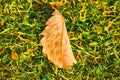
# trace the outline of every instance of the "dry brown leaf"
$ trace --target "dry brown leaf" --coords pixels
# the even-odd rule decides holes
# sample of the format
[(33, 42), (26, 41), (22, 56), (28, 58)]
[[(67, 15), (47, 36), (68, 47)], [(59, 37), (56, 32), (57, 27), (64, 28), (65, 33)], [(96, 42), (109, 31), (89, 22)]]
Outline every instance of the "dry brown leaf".
[(45, 36), (41, 39), (40, 44), (42, 47), (43, 45), (43, 53), (46, 54), (47, 54), (49, 60), (55, 64), (62, 68), (67, 69), (72, 66), (76, 63), (76, 61), (73, 54), (70, 44), (69, 38), (67, 34), (67, 30), (65, 26), (64, 18), (57, 9), (53, 8), (56, 10), (53, 12), (53, 16), (46, 22), (47, 27), (45, 29), (40, 35), (41, 35)]
[(12, 55), (11, 56), (13, 60), (17, 60), (18, 58), (18, 54), (16, 52), (12, 52)]

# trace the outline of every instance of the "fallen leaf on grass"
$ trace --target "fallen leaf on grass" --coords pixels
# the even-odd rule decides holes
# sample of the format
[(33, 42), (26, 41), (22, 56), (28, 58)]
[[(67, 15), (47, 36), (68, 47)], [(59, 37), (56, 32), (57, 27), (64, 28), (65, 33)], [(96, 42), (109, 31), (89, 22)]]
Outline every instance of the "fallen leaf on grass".
[(16, 52), (12, 52), (12, 55), (11, 56), (13, 60), (18, 60), (18, 54)]
[(67, 30), (65, 26), (64, 18), (61, 14), (57, 9), (53, 8), (54, 9), (56, 10), (53, 12), (53, 16), (46, 22), (47, 27), (45, 29), (40, 35), (43, 35), (43, 37), (40, 42), (40, 45), (43, 46), (43, 53), (47, 55), (49, 60), (55, 64), (56, 65), (57, 65), (62, 68), (67, 69), (72, 66), (76, 63), (76, 61), (73, 54), (70, 44), (69, 38), (67, 34)]

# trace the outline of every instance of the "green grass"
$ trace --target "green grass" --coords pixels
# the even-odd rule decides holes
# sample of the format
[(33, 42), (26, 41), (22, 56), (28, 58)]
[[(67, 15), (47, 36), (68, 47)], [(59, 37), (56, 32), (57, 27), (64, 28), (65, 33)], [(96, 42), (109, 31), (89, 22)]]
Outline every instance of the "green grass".
[[(71, 44), (77, 63), (73, 68), (68, 71), (63, 70), (65, 69), (57, 68), (53, 63), (49, 62), (46, 56), (42, 54), (42, 47), (39, 46), (39, 44), (41, 37), (39, 34), (43, 31), (46, 26), (45, 23), (51, 16), (52, 14), (52, 10), (50, 9), (49, 2), (54, 1), (59, 1), (57, 0), (21, 0), (0, 0), (0, 80), (28, 80), (32, 79), (33, 80), (66, 80), (120, 80), (120, 1), (118, 0), (98, 0), (94, 1), (90, 0), (64, 0), (67, 4), (63, 7), (56, 7), (61, 13), (64, 16), (66, 25), (70, 39)], [(18, 56), (18, 60), (12, 60), (11, 56), (12, 52), (17, 52)]]

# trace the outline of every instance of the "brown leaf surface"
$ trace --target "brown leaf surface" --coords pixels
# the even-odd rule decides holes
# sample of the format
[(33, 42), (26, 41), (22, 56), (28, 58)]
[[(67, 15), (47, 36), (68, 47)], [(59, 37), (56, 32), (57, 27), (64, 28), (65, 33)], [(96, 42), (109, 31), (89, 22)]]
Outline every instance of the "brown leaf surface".
[(72, 66), (76, 63), (76, 61), (73, 54), (70, 44), (69, 38), (67, 34), (67, 30), (65, 26), (64, 18), (57, 9), (53, 8), (56, 10), (53, 12), (53, 16), (46, 22), (47, 27), (45, 29), (40, 35), (41, 35), (45, 36), (41, 39), (40, 44), (42, 47), (43, 45), (43, 53), (46, 54), (47, 54), (49, 60), (55, 64), (62, 68), (67, 69)]

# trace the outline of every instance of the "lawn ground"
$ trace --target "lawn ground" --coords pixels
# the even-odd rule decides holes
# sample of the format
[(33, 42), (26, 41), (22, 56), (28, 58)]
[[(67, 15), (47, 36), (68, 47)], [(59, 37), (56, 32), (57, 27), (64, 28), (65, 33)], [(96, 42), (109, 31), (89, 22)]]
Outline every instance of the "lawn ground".
[[(58, 0), (0, 0), (0, 80), (120, 80), (120, 0), (63, 0), (63, 3), (65, 3), (65, 6), (58, 6), (56, 7), (61, 13), (64, 16), (67, 29), (71, 44), (73, 52), (77, 61), (77, 64), (68, 71), (66, 71), (63, 69), (56, 67), (55, 65), (48, 61), (47, 56), (43, 55), (42, 51), (42, 47), (39, 46), (40, 39), (42, 38), (39, 34), (43, 31), (46, 26), (45, 23), (51, 16), (52, 15), (52, 11), (49, 4), (52, 1), (60, 1)], [(13, 53), (16, 56), (12, 56)]]

